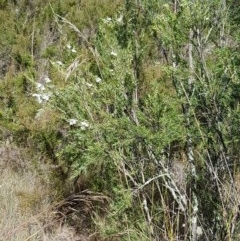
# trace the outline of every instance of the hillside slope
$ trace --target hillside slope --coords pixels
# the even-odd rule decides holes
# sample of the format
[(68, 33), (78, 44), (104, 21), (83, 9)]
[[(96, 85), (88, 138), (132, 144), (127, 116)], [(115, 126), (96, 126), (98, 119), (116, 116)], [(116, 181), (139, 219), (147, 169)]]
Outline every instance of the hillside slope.
[(21, 1), (0, 1), (0, 151), (1, 179), (0, 188), (2, 220), (0, 224), (0, 236), (5, 240), (118, 240), (140, 240), (144, 241), (171, 240), (227, 240), (239, 240), (239, 129), (240, 119), (239, 22), (238, 11), (240, 5), (233, 0), (191, 1), (148, 0), (118, 1), (103, 0)]

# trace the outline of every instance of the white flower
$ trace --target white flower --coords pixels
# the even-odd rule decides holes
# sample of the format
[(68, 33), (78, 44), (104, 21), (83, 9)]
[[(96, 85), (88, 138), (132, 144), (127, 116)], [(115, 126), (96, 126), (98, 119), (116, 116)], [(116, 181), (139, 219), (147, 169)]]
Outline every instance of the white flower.
[(63, 66), (63, 63), (60, 61), (56, 61), (56, 64), (60, 65), (58, 66)]
[(76, 121), (78, 120), (73, 118), (66, 121), (68, 122), (70, 126), (76, 125), (78, 121)]
[(113, 56), (117, 56), (117, 53), (113, 51), (111, 51), (111, 55)]
[(117, 17), (117, 21), (118, 23), (122, 23), (123, 21), (123, 15), (120, 15), (118, 19)]
[(103, 80), (101, 78), (97, 77), (96, 80), (97, 83), (99, 83)]
[(106, 17), (108, 18), (103, 19), (103, 21), (105, 24), (109, 23), (112, 19), (110, 17)]
[(86, 85), (89, 87), (93, 87), (93, 85), (92, 84), (87, 82)]
[(66, 46), (69, 50), (70, 49), (72, 48), (70, 44), (66, 44), (68, 45)]
[(37, 83), (36, 86), (37, 90), (40, 91), (44, 91), (45, 89), (44, 85), (40, 83)]
[(37, 102), (40, 103), (44, 102), (43, 101), (41, 97), (41, 94), (35, 94), (37, 93), (33, 94), (32, 95), (32, 96), (37, 98)]
[(113, 69), (109, 69), (110, 74), (113, 76), (114, 74), (114, 70)]
[(77, 52), (76, 49), (73, 48), (71, 51), (73, 52), (71, 53), (76, 53)]
[(32, 96), (37, 98), (37, 102), (40, 103), (42, 103), (48, 101), (50, 97), (50, 94), (46, 93), (41, 94), (35, 93), (33, 94), (32, 95)]
[(82, 130), (87, 130), (85, 129), (89, 128), (90, 125), (89, 124), (87, 121), (82, 121), (80, 124), (81, 131)]
[(50, 97), (50, 94), (45, 93), (41, 95), (42, 100), (44, 101), (48, 101)]
[(47, 76), (44, 78), (45, 82), (46, 83), (50, 83), (51, 81), (51, 79)]

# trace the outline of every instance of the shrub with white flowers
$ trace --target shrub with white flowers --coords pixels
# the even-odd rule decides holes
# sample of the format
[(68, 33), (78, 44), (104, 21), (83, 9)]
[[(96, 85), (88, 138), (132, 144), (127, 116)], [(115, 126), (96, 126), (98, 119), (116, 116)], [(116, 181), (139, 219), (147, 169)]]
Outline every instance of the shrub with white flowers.
[(70, 126), (73, 126), (77, 124), (78, 122), (78, 120), (73, 118), (70, 119), (66, 121), (68, 122)]
[(102, 80), (100, 77), (96, 77), (96, 83), (100, 83)]
[(46, 85), (45, 85), (41, 83), (36, 83), (36, 87), (37, 93), (33, 93), (32, 96), (35, 97), (36, 97), (38, 103), (41, 104), (45, 102), (49, 101), (50, 98), (52, 94), (51, 92), (47, 91), (47, 88), (50, 86), (46, 86), (50, 83), (51, 83), (51, 80), (47, 75), (44, 79), (44, 81)]

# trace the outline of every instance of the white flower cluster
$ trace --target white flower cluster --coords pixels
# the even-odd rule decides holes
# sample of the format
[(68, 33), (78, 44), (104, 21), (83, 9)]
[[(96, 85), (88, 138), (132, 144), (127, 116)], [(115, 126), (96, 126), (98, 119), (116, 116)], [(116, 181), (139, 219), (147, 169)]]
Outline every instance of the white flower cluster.
[(91, 88), (92, 86), (93, 88), (93, 84), (87, 82), (86, 85), (87, 86)]
[[(44, 85), (45, 84), (40, 83), (36, 83), (36, 89), (38, 93), (31, 94), (33, 95), (31, 96), (36, 97), (38, 103), (41, 103), (39, 104), (46, 102), (50, 99), (51, 93), (47, 92), (45, 92), (46, 88)], [(44, 82), (47, 84), (51, 82), (51, 80), (47, 75), (44, 79)]]
[[(79, 124), (79, 125), (81, 129), (81, 130), (85, 130), (89, 128), (90, 126), (89, 121), (88, 123), (85, 119), (83, 122), (82, 120)], [(74, 118), (70, 118), (72, 119), (68, 119), (67, 122), (68, 122), (70, 126), (74, 126), (78, 125), (78, 120)]]
[(69, 44), (67, 44), (66, 48), (67, 46), (67, 50), (68, 48), (72, 53), (76, 53), (77, 52), (76, 49)]
[(112, 20), (110, 17), (105, 17), (107, 18), (103, 19), (103, 22), (106, 24), (110, 23)]
[(111, 56), (112, 56), (116, 57), (117, 55), (118, 54), (114, 51), (111, 51)]
[(110, 24), (112, 22), (113, 24), (116, 20), (116, 23), (122, 25), (123, 23), (123, 16), (124, 18), (123, 14), (120, 14), (117, 18), (113, 18), (113, 20), (111, 17), (107, 17), (103, 19), (102, 20), (104, 24)]
[(116, 22), (117, 20), (117, 23), (122, 24), (123, 22), (123, 15), (122, 14), (117, 18)]
[(63, 66), (64, 65), (63, 62), (58, 60), (57, 62), (56, 60), (56, 64), (60, 66)]
[(50, 83), (51, 81), (51, 79), (47, 76), (44, 78), (45, 82), (46, 83)]
[(102, 79), (100, 77), (96, 77), (96, 83), (98, 83), (102, 82)]
[(45, 93), (46, 94), (40, 94), (34, 93), (32, 96), (37, 98), (38, 103), (41, 103), (46, 102), (50, 99), (50, 95)]
[(68, 122), (70, 126), (72, 126), (76, 125), (78, 121), (76, 121), (78, 120), (73, 118), (66, 121)]
[(39, 91), (44, 91), (45, 90), (45, 86), (43, 84), (39, 83), (36, 84), (36, 89)]
[(80, 126), (81, 130), (85, 130), (89, 128), (90, 126), (88, 122), (86, 121), (82, 121), (80, 124)]

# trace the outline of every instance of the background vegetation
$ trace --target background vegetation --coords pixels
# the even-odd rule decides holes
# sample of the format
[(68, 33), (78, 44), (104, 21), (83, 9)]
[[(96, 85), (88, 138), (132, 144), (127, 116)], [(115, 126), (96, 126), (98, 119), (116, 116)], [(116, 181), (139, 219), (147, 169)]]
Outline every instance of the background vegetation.
[(98, 1), (94, 0), (50, 1), (2, 1), (0, 3), (0, 99), (1, 179), (0, 188), (2, 221), (0, 225), (0, 236), (5, 240), (59, 240), (63, 238), (67, 240), (192, 240), (240, 240), (239, 213), (239, 109), (240, 90), (239, 67), (239, 4), (232, 0), (192, 1), (164, 0)]

